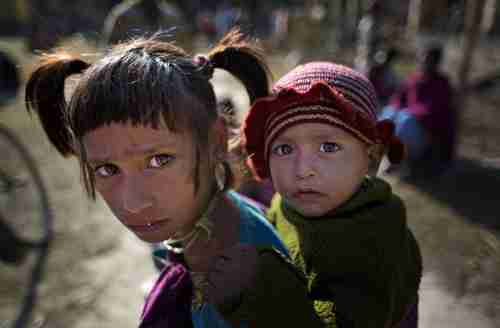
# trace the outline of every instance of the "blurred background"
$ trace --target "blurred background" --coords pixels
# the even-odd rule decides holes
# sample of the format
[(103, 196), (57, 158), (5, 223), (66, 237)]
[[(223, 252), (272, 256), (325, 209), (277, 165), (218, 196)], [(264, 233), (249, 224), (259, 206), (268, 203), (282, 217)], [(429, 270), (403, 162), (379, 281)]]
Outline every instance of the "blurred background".
[[(111, 44), (160, 29), (168, 31), (169, 38), (194, 53), (207, 51), (218, 38), (235, 25), (259, 40), (267, 55), (275, 79), (300, 63), (315, 60), (329, 60), (353, 66), (367, 74), (379, 91), (381, 114), (389, 106), (411, 107), (403, 91), (420, 93), (422, 81), (414, 78), (424, 71), (430, 49), (442, 49), (435, 69), (449, 84), (451, 92), (447, 98), (440, 93), (422, 96), (432, 104), (435, 96), (440, 108), (449, 107), (451, 114), (437, 130), (447, 131), (451, 141), (444, 142), (438, 133), (425, 140), (429, 150), (446, 148), (450, 155), (445, 159), (424, 155), (404, 167), (382, 167), (380, 171), (407, 203), (409, 223), (422, 247), (425, 273), (421, 289), (420, 327), (500, 327), (500, 216), (498, 212), (500, 179), (500, 3), (496, 0), (309, 0), (254, 0), (250, 1), (208, 0), (72, 0), (1, 0), (0, 12), (0, 123), (13, 132), (31, 153), (47, 188), (54, 216), (54, 233), (46, 264), (38, 286), (38, 295), (27, 327), (136, 327), (144, 297), (144, 286), (156, 273), (148, 247), (122, 228), (100, 199), (95, 203), (87, 200), (80, 183), (78, 162), (61, 158), (46, 141), (35, 116), (28, 115), (24, 109), (24, 84), (39, 54), (58, 46), (84, 55), (91, 61)], [(11, 327), (23, 302), (37, 255), (33, 253), (18, 261), (0, 261), (0, 328)], [(3, 181), (0, 190), (0, 218), (21, 231), (40, 222), (40, 209), (33, 204), (34, 194), (22, 189), (7, 193)], [(218, 97), (233, 105), (240, 120), (249, 106), (240, 83), (217, 71), (213, 81)], [(22, 159), (16, 159), (11, 148), (0, 139), (0, 173), (20, 176)], [(0, 248), (5, 255), (13, 250), (0, 230)], [(408, 142), (423, 147), (424, 143), (414, 129)]]

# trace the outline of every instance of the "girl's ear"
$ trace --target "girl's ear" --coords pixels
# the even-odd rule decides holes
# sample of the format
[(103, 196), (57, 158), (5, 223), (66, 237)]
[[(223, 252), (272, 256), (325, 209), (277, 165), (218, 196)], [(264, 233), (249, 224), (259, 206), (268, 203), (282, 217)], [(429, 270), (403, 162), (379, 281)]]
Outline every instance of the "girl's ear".
[(211, 135), (210, 150), (213, 157), (214, 173), (219, 191), (225, 191), (233, 186), (234, 180), (234, 176), (228, 161), (228, 131), (226, 122), (222, 117), (218, 117), (214, 123), (211, 130)]
[(227, 127), (225, 121), (222, 117), (218, 117), (214, 123), (212, 129), (211, 133), (212, 131), (213, 140), (215, 147), (218, 152), (222, 152), (225, 155), (228, 151), (228, 134)]

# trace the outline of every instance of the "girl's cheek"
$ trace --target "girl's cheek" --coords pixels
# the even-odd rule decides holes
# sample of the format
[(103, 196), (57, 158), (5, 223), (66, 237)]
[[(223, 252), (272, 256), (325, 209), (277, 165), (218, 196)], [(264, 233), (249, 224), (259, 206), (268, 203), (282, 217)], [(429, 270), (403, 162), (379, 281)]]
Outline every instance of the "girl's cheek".
[(118, 195), (120, 195), (123, 193), (110, 189), (103, 190), (103, 189), (100, 190), (96, 188), (97, 191), (113, 213), (117, 214), (116, 210), (117, 210), (119, 202), (118, 197)]
[(103, 179), (104, 178), (96, 178), (95, 183), (95, 187), (98, 192), (102, 194), (112, 192), (116, 189), (117, 183), (116, 179), (111, 178), (107, 178)]
[(154, 190), (162, 190), (172, 188), (175, 184), (175, 175), (170, 172), (160, 170), (156, 172), (148, 172), (143, 175), (143, 181), (145, 189)]

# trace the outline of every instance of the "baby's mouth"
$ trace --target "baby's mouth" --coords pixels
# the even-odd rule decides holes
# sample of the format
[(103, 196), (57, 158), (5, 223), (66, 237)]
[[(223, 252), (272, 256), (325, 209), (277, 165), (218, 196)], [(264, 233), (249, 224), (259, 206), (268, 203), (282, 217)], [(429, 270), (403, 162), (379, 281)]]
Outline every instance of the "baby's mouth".
[(305, 199), (303, 200), (311, 199), (322, 196), (323, 195), (321, 192), (311, 189), (301, 189), (293, 193), (293, 197), (299, 199)]

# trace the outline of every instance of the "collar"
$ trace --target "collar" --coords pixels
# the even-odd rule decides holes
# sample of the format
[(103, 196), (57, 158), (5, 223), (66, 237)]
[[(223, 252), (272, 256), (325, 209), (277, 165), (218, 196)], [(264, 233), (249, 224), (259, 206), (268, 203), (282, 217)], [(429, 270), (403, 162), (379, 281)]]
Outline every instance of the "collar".
[(376, 205), (384, 203), (390, 199), (392, 192), (391, 186), (383, 180), (375, 177), (366, 177), (358, 190), (351, 198), (339, 207), (324, 216), (311, 218), (304, 217), (289, 205), (284, 199), (280, 199), (279, 203), (284, 214), (288, 221), (295, 225), (302, 226), (314, 225), (316, 226), (322, 222), (330, 222), (334, 220), (338, 223), (339, 219), (351, 219), (361, 214), (364, 210)]

